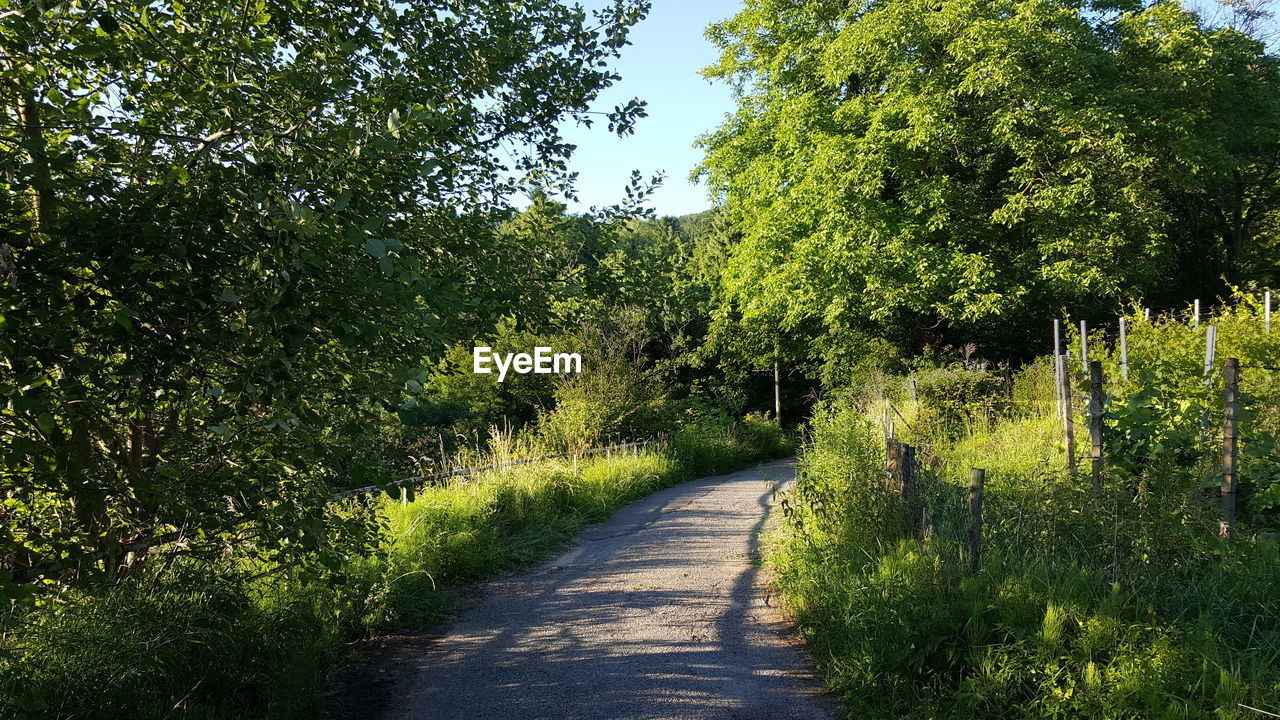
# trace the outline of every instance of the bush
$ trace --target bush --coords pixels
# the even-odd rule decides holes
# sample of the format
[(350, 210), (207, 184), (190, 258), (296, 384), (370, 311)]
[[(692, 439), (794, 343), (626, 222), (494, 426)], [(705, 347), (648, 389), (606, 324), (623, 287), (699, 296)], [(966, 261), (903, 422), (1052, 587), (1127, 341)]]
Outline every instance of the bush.
[[(783, 500), (784, 519), (768, 542), (767, 562), (775, 568), (780, 589), (817, 657), (830, 687), (842, 697), (853, 718), (924, 718), (1245, 718), (1239, 704), (1272, 709), (1280, 702), (1280, 549), (1272, 537), (1242, 524), (1237, 542), (1226, 546), (1217, 536), (1217, 507), (1198, 499), (1199, 475), (1185, 471), (1133, 486), (1110, 480), (1098, 497), (1060, 472), (1059, 422), (1041, 396), (1046, 413), (1017, 411), (956, 441), (939, 440), (923, 450), (916, 480), (927, 531), (919, 538), (909, 533), (901, 499), (886, 490), (884, 442), (877, 425), (848, 400), (829, 403), (817, 413), (801, 457), (797, 483)], [(960, 561), (965, 483), (969, 466), (988, 468), (982, 569), (968, 577)], [(1015, 392), (1036, 399), (1044, 370), (1036, 366), (1014, 382)]]
[(667, 405), (668, 393), (653, 375), (627, 361), (596, 359), (590, 373), (568, 376), (557, 383), (555, 394), (555, 408), (540, 417), (536, 432), (555, 449), (582, 449), (607, 442), (628, 438), (651, 437), (671, 426), (672, 409)]
[(794, 445), (785, 439), (777, 425), (759, 415), (749, 415), (742, 422), (729, 424), (703, 423), (682, 426), (671, 438), (671, 454), (696, 477), (732, 469), (764, 459), (784, 457), (794, 452)]
[(323, 709), (315, 690), (334, 660), (339, 640), (352, 628), (333, 622), (341, 591), (311, 583), (298, 583), (281, 593), (279, 586), (248, 582), (227, 565), (184, 561), (177, 571), (164, 577), (124, 583), (99, 596), (71, 590), (52, 604), (6, 618), (8, 636), (0, 666), (0, 715), (17, 720), (42, 718), (281, 717), (310, 717)]
[[(1240, 461), (1242, 508), (1257, 523), (1265, 520), (1274, 529), (1280, 521), (1280, 457), (1275, 452), (1275, 439), (1280, 433), (1280, 373), (1266, 368), (1280, 367), (1280, 332), (1266, 333), (1258, 294), (1237, 293), (1225, 304), (1195, 327), (1186, 313), (1171, 313), (1146, 319), (1142, 309), (1134, 307), (1128, 316), (1128, 374), (1121, 373), (1119, 342), (1096, 329), (1089, 332), (1090, 359), (1102, 363), (1108, 402), (1106, 452), (1113, 473), (1130, 476), (1134, 483), (1163, 484), (1172, 479), (1199, 476), (1206, 488), (1215, 486), (1220, 460), (1222, 416), (1222, 370), (1226, 358), (1237, 358), (1242, 368), (1240, 385), (1241, 405), (1240, 431), (1243, 438)], [(1216, 361), (1206, 377), (1204, 360), (1208, 327), (1217, 328)], [(1073, 377), (1084, 378), (1084, 368), (1073, 362)], [(1078, 335), (1073, 328), (1069, 342), (1078, 344)]]
[(917, 415), (918, 426), (923, 433), (926, 428), (945, 437), (955, 437), (971, 430), (980, 419), (987, 419), (1001, 399), (1001, 378), (986, 370), (954, 365), (920, 372), (913, 375), (920, 410)]
[(245, 558), (180, 558), (172, 571), (157, 576), (134, 576), (98, 594), (69, 590), (32, 606), (16, 606), (0, 619), (0, 717), (22, 720), (52, 717), (75, 718), (313, 718), (324, 713), (322, 686), (344, 640), (389, 627), (423, 627), (440, 621), (449, 609), (450, 588), (538, 561), (565, 544), (587, 524), (604, 520), (615, 508), (661, 488), (700, 475), (730, 470), (790, 450), (775, 426), (755, 417), (739, 423), (690, 427), (677, 431), (668, 448), (582, 459), (575, 474), (572, 461), (546, 462), (490, 472), (470, 481), (423, 488), (408, 505), (393, 499), (374, 500), (386, 531), (380, 546), (370, 554), (347, 555), (329, 572), (308, 566), (254, 578), (262, 566)]

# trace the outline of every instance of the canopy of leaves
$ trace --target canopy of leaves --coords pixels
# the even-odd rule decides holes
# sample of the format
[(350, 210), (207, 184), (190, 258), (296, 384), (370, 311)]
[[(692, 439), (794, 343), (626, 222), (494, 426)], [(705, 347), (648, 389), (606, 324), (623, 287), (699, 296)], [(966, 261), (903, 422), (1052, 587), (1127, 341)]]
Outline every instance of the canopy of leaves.
[(1221, 287), (1221, 278), (1267, 280), (1276, 206), (1280, 73), (1260, 43), (1235, 30), (1208, 28), (1177, 3), (1083, 2), (1068, 0), (859, 0), (748, 0), (742, 12), (708, 31), (723, 55), (705, 74), (737, 89), (738, 112), (703, 140), (708, 152), (702, 169), (741, 236), (726, 269), (725, 302), (750, 327), (819, 325), (818, 354), (829, 354), (881, 336), (910, 349), (958, 336), (1020, 355), (1043, 335), (1041, 325), (1021, 321), (1066, 305), (1085, 317), (1138, 295), (1165, 302)]
[[(424, 356), (508, 312), (525, 292), (527, 278), (512, 273), (521, 247), (495, 228), (510, 212), (505, 199), (532, 177), (543, 183), (562, 181), (568, 152), (556, 124), (585, 116), (592, 101), (618, 78), (609, 67), (648, 3), (619, 0), (591, 18), (581, 7), (550, 0), (517, 3), (428, 0), (414, 3), (264, 0), (231, 3), (97, 2), (0, 2), (0, 450), (0, 558), (22, 565), (93, 547), (111, 555), (121, 541), (179, 526), (212, 533), (249, 524), (263, 551), (316, 550), (334, 532), (361, 531), (322, 507), (328, 491), (361, 483), (385, 461), (370, 443)], [(612, 128), (624, 133), (644, 107), (635, 101), (609, 115)]]

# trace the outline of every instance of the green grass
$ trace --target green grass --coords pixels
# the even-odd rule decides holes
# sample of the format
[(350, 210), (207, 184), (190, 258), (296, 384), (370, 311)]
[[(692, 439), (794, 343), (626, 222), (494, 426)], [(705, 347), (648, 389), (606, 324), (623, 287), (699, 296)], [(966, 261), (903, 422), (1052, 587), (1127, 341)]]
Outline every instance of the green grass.
[(490, 576), (536, 561), (567, 542), (585, 526), (606, 519), (614, 508), (692, 476), (676, 461), (661, 451), (584, 461), (577, 474), (570, 464), (561, 462), (524, 466), (490, 474), (482, 480), (430, 489), (405, 506), (388, 502), (389, 529), (386, 557), (370, 561), (362, 570), (376, 578), (372, 584), (388, 589), (373, 611), (384, 623), (419, 625), (434, 622), (447, 607), (447, 596), (439, 591), (442, 582), (449, 584)]
[(687, 428), (675, 433), (668, 449), (584, 460), (576, 473), (570, 462), (539, 463), (486, 473), (472, 481), (425, 488), (407, 506), (388, 498), (378, 501), (386, 524), (383, 545), (370, 555), (353, 555), (332, 573), (292, 570), (250, 580), (244, 559), (181, 559), (165, 573), (120, 584), (108, 591), (92, 593), (70, 587), (42, 594), (38, 605), (10, 609), (0, 620), (0, 717), (22, 720), (41, 718), (314, 718), (324, 714), (323, 688), (345, 641), (392, 627), (428, 627), (447, 616), (451, 588), (535, 563), (566, 545), (583, 527), (607, 518), (615, 508), (677, 482), (789, 454), (793, 449), (772, 426), (751, 421), (728, 428)]
[[(1088, 492), (1088, 477), (1068, 479), (1062, 471), (1058, 420), (1042, 413), (1013, 412), (1008, 419), (974, 423), (957, 435), (914, 428), (923, 466), (918, 475), (923, 504), (929, 511), (932, 532), (923, 540), (909, 535), (899, 499), (884, 491), (881, 429), (848, 402), (819, 415), (801, 457), (800, 476), (767, 552), (780, 588), (832, 687), (854, 718), (1257, 718), (1240, 704), (1280, 712), (1280, 550), (1270, 536), (1242, 526), (1240, 540), (1228, 546), (1217, 538), (1215, 504), (1201, 489), (1200, 468), (1178, 470), (1166, 467), (1144, 478), (1112, 476), (1100, 497)], [(959, 560), (968, 467), (988, 469), (982, 569), (970, 578)]]

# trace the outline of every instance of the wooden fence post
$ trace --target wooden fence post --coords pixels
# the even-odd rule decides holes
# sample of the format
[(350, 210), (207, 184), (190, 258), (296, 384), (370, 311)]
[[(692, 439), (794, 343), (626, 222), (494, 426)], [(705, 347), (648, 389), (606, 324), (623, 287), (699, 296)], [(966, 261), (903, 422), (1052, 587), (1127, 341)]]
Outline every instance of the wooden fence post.
[(967, 511), (965, 521), (965, 551), (968, 574), (974, 574), (979, 570), (982, 532), (982, 516), (983, 490), (985, 479), (985, 470), (980, 468), (971, 468)]
[(1233, 533), (1236, 519), (1236, 500), (1239, 406), (1239, 362), (1237, 358), (1227, 358), (1224, 370), (1224, 410), (1222, 476), (1220, 499), (1222, 517), (1220, 527), (1220, 533), (1223, 538), (1230, 539)]
[(902, 443), (899, 450), (899, 472), (901, 496), (910, 531), (912, 537), (916, 536), (915, 500), (916, 496), (915, 487), (915, 460), (914, 449), (911, 445)]
[(886, 471), (889, 488), (896, 490), (898, 485), (900, 462), (900, 444), (891, 437), (886, 437)]
[(1200, 323), (1200, 301), (1198, 298), (1194, 300), (1193, 313), (1193, 327), (1198, 327)]
[(1060, 416), (1063, 422), (1064, 441), (1066, 453), (1067, 468), (1070, 475), (1074, 476), (1076, 469), (1073, 410), (1072, 404), (1071, 385), (1068, 369), (1068, 354), (1061, 354), (1058, 361), (1060, 386), (1063, 399), (1063, 411)]
[(1103, 374), (1101, 361), (1094, 361), (1089, 364), (1090, 382), (1090, 396), (1088, 408), (1091, 445), (1091, 469), (1093, 488), (1094, 493), (1100, 492), (1102, 485), (1103, 459), (1102, 441), (1103, 421)]
[(1267, 290), (1265, 293), (1265, 298), (1264, 303), (1265, 307), (1264, 314), (1264, 322), (1265, 332), (1269, 335), (1271, 327), (1271, 291)]

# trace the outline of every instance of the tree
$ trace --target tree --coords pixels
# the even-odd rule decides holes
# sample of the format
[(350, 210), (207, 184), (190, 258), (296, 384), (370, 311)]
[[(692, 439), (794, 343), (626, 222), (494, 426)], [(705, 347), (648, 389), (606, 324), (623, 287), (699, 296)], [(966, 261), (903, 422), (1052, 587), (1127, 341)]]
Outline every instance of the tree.
[[(232, 3), (124, 2), (0, 2), (4, 100), (0, 124), (0, 405), (0, 557), (18, 565), (93, 548), (104, 552), (114, 573), (122, 541), (179, 527), (206, 537), (248, 525), (263, 552), (312, 551), (324, 563), (343, 551), (335, 535), (369, 530), (323, 509), (327, 493), (377, 477), (386, 460), (371, 440), (417, 376), (413, 363), (507, 311), (525, 290), (506, 262), (522, 249), (493, 230), (509, 212), (506, 199), (528, 180), (563, 184), (568, 147), (555, 129), (566, 118), (590, 122), (589, 104), (619, 77), (607, 69), (649, 4), (619, 0), (595, 16), (553, 0), (513, 3), (430, 0), (415, 3), (260, 0)], [(625, 133), (644, 108), (635, 101), (609, 115), (611, 129)]]
[(1123, 299), (1146, 295), (1171, 300), (1198, 287), (1220, 288), (1222, 275), (1246, 281), (1257, 258), (1256, 233), (1275, 215), (1280, 124), (1277, 65), (1259, 43), (1232, 29), (1210, 29), (1176, 3), (1076, 2), (1065, 0), (868, 1), (750, 0), (741, 14), (708, 30), (723, 54), (705, 73), (736, 88), (738, 112), (703, 141), (708, 152), (702, 170), (741, 235), (725, 271), (726, 300), (743, 316), (796, 328), (809, 321), (823, 328), (814, 349), (819, 357), (879, 337), (908, 349), (961, 338), (1017, 355), (1040, 343), (1041, 325), (1022, 321), (1069, 305), (1077, 316), (1111, 312)]

